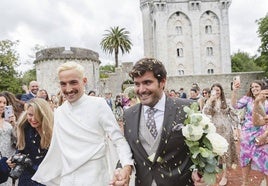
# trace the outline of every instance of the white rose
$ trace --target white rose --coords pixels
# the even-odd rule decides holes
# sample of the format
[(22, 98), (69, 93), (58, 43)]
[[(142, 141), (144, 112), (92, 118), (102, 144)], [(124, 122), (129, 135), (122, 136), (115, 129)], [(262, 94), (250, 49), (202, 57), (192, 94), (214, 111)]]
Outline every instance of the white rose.
[(187, 140), (196, 141), (198, 141), (202, 136), (204, 132), (202, 126), (197, 126), (189, 124), (187, 125), (182, 128), (182, 132), (183, 136), (185, 136)]
[(207, 124), (211, 122), (211, 121), (209, 117), (201, 113), (194, 113), (190, 115), (190, 123), (195, 124), (199, 123), (197, 124), (200, 125), (204, 128), (207, 126), (205, 125), (209, 125)]
[(212, 145), (213, 150), (212, 151), (218, 155), (223, 156), (221, 155), (225, 155), (223, 154), (226, 153), (228, 149), (228, 145), (229, 145), (225, 138), (220, 135), (217, 133), (208, 133), (206, 136), (207, 140), (208, 138), (209, 140)]
[(202, 118), (202, 114), (200, 113), (193, 113), (189, 116), (190, 118), (190, 122), (191, 124), (195, 124), (195, 125), (200, 123), (200, 122)]
[(216, 133), (216, 128), (214, 124), (210, 122), (207, 124), (207, 127), (205, 131), (207, 133)]
[(200, 121), (200, 125), (204, 127), (209, 124), (211, 123), (211, 119), (207, 116), (203, 114), (202, 115), (202, 120)]

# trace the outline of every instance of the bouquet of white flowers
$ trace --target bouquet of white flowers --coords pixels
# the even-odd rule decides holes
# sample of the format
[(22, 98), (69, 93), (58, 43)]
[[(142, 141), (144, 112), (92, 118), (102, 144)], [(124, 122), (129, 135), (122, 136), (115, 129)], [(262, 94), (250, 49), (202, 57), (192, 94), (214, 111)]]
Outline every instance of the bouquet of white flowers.
[(210, 118), (198, 111), (198, 103), (194, 103), (189, 107), (185, 105), (184, 110), (187, 114), (187, 118), (184, 123), (185, 124), (182, 129), (183, 136), (186, 138), (185, 142), (189, 148), (191, 155), (191, 159), (194, 164), (192, 167), (193, 169), (197, 169), (199, 173), (207, 184), (214, 184), (216, 181), (216, 174), (222, 170), (219, 167), (219, 157), (223, 155), (227, 152), (228, 148), (228, 143), (225, 138), (218, 134), (214, 125), (211, 121)]

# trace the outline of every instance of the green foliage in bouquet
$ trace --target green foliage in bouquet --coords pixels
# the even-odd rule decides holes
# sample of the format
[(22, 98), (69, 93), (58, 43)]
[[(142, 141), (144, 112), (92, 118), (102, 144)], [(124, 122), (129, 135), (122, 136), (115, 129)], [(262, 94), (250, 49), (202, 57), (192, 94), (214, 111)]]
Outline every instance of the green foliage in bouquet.
[(211, 121), (210, 118), (198, 111), (198, 103), (193, 103), (190, 107), (186, 106), (184, 110), (187, 114), (187, 118), (184, 123), (184, 128), (183, 126), (182, 132), (185, 138), (185, 141), (189, 149), (191, 155), (191, 159), (194, 165), (192, 167), (193, 169), (197, 169), (207, 184), (214, 184), (216, 181), (216, 176), (221, 170), (219, 167), (219, 157), (223, 155), (228, 150), (228, 144), (225, 138), (216, 133), (216, 129), (214, 125)]

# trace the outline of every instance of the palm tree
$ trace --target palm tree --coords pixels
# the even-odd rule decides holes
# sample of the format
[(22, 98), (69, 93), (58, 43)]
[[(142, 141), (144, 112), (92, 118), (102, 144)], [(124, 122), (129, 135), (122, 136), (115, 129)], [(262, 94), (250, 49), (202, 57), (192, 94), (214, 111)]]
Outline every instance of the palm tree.
[(116, 27), (110, 28), (110, 30), (104, 30), (108, 33), (104, 34), (104, 37), (101, 42), (101, 46), (104, 51), (105, 52), (109, 52), (107, 53), (112, 54), (114, 51), (115, 57), (115, 67), (118, 67), (118, 60), (119, 48), (121, 51), (123, 55), (126, 51), (128, 54), (131, 48), (132, 44), (129, 37), (129, 31), (126, 31), (125, 28), (119, 28), (118, 26)]

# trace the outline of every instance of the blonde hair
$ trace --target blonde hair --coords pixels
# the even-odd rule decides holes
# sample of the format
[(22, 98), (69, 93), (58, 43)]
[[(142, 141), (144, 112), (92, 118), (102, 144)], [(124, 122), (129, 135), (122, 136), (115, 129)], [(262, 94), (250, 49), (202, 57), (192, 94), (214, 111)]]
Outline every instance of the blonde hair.
[[(35, 98), (27, 102), (27, 108), (32, 107), (34, 111), (34, 116), (36, 120), (40, 123), (41, 132), (39, 134), (41, 139), (40, 142), (40, 147), (43, 149), (47, 149), (49, 146), (51, 141), (53, 126), (53, 112), (48, 102), (41, 98)], [(21, 116), (18, 121), (17, 132), (17, 146), (19, 150), (23, 150), (25, 147), (25, 134), (24, 130), (27, 124), (28, 124), (27, 117), (27, 111), (25, 111)]]
[(83, 66), (73, 61), (69, 61), (69, 62), (64, 63), (60, 65), (57, 69), (57, 74), (59, 75), (62, 71), (71, 70), (76, 70), (78, 73), (80, 78), (86, 77), (85, 76), (85, 70)]

